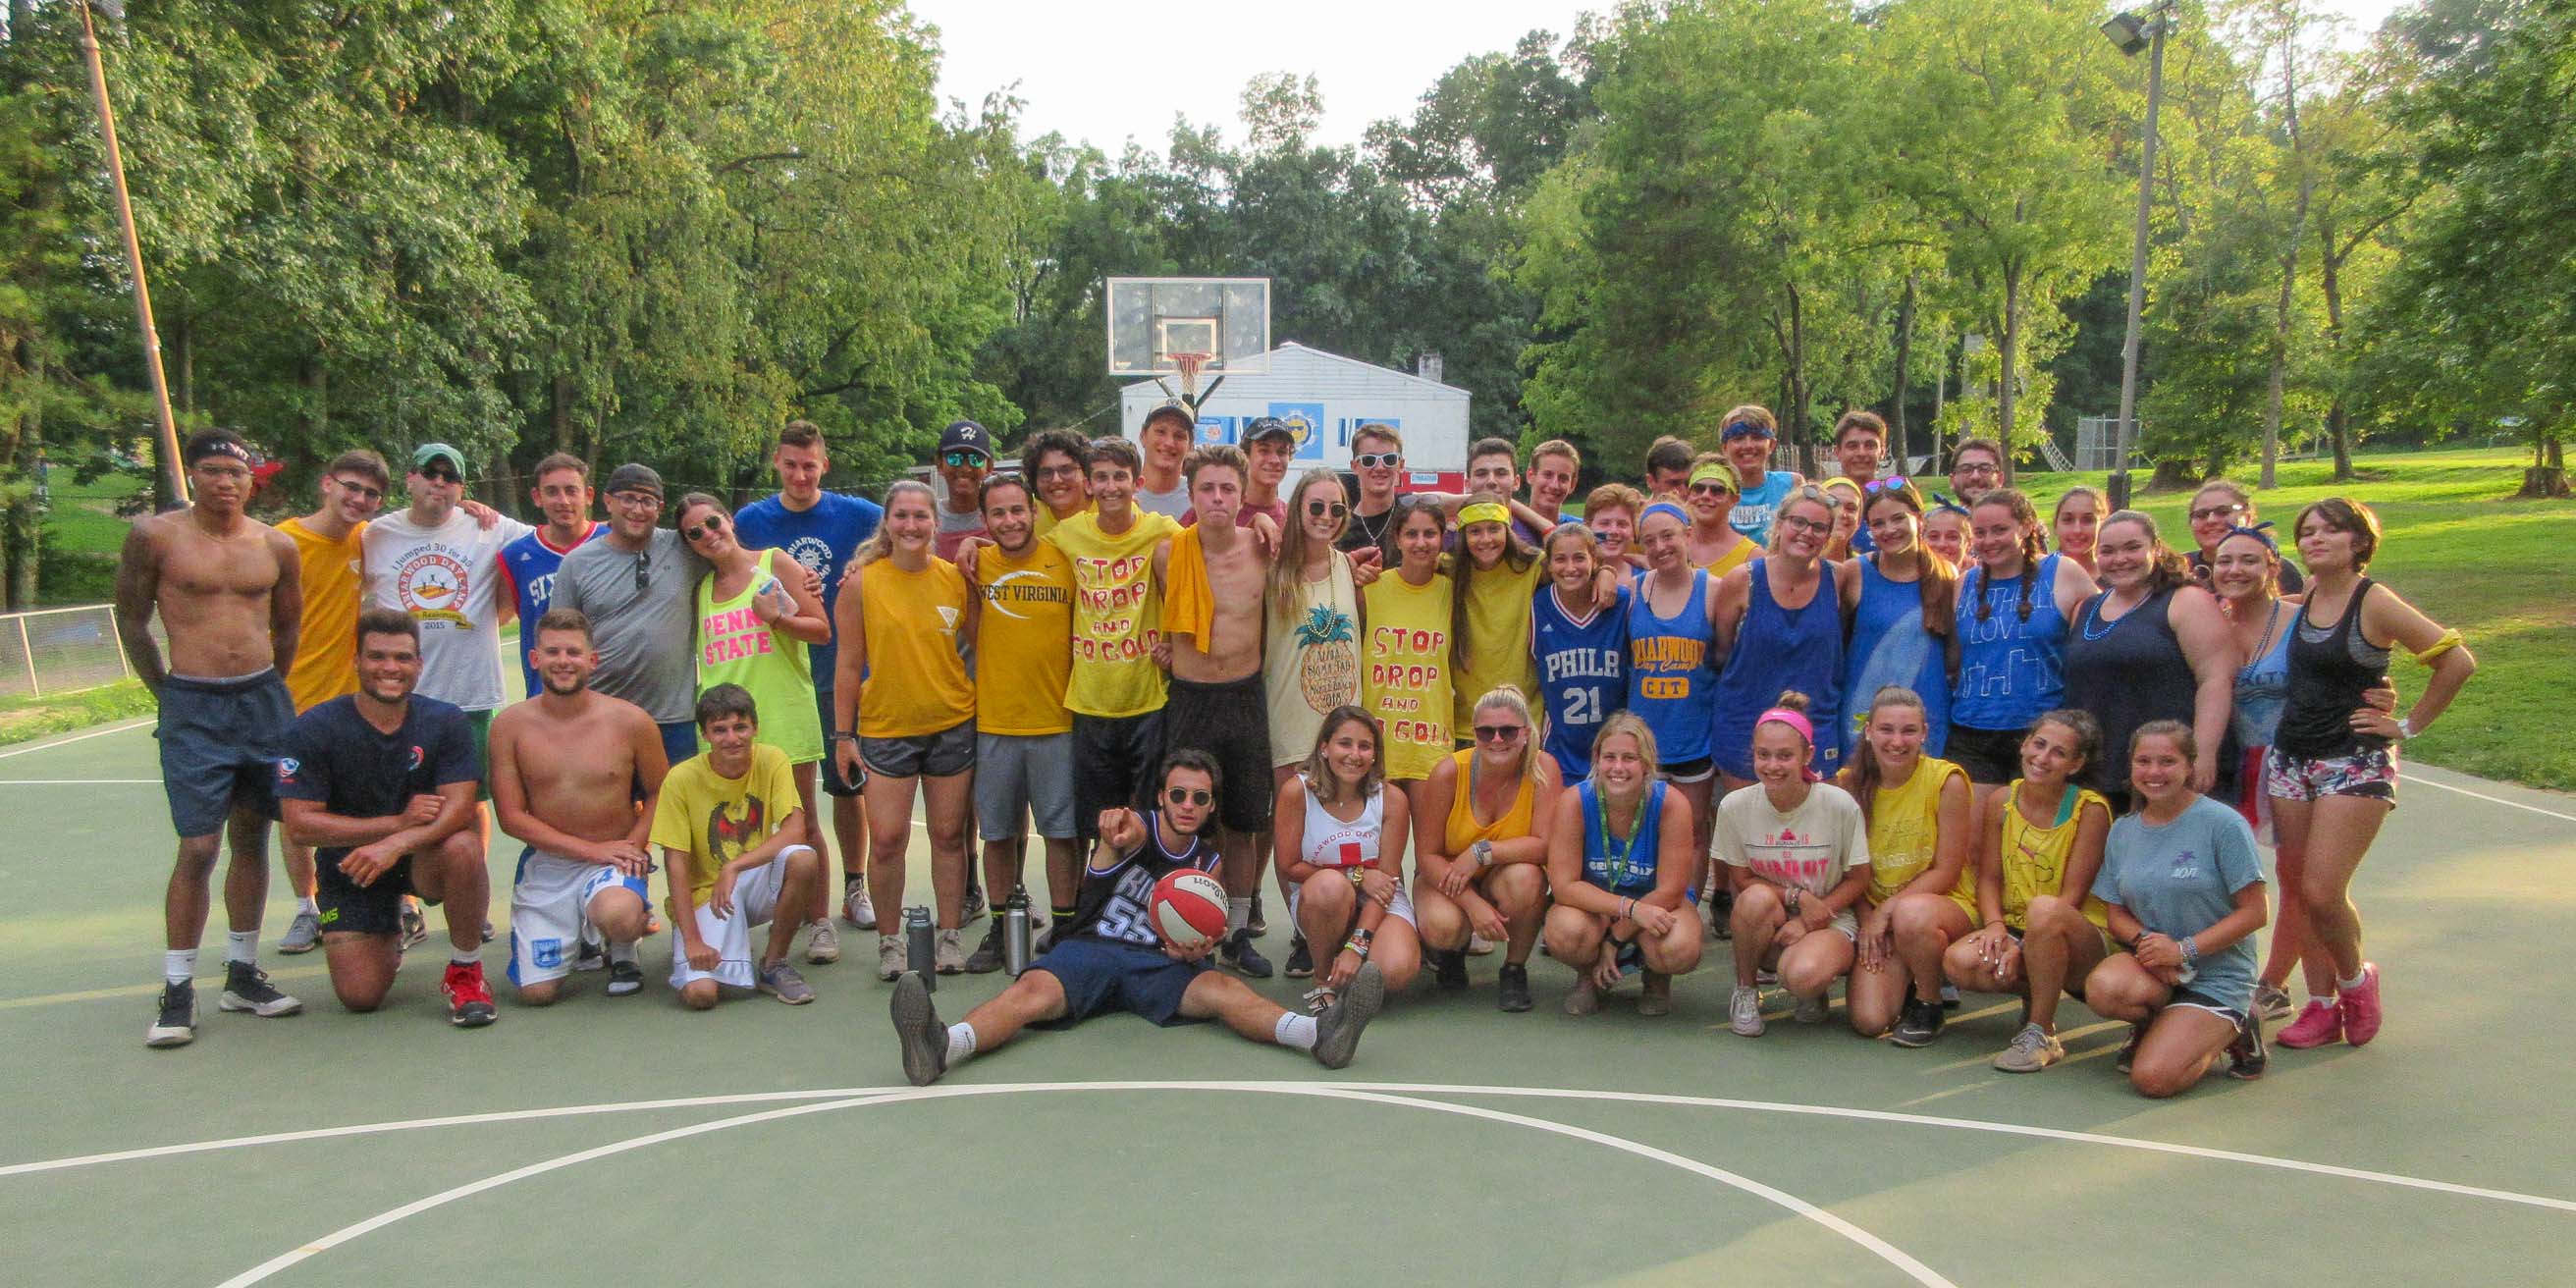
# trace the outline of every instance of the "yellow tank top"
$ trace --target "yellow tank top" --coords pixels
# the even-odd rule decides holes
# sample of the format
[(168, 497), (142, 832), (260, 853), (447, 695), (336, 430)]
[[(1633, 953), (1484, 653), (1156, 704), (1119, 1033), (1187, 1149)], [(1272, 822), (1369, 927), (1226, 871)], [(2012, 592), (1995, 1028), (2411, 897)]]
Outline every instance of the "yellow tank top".
[(1486, 692), (1501, 684), (1515, 685), (1527, 699), (1538, 697), (1534, 655), (1531, 645), (1532, 596), (1544, 577), (1544, 563), (1534, 560), (1529, 568), (1515, 572), (1507, 561), (1487, 570), (1469, 572), (1467, 658), (1454, 685), (1452, 728), (1471, 726), (1473, 706)]
[(1732, 569), (1746, 565), (1763, 549), (1760, 543), (1748, 538), (1731, 547), (1729, 552), (1704, 566), (1713, 578), (1721, 577)]
[(1363, 704), (1381, 723), (1385, 744), (1383, 756), (1386, 778), (1409, 781), (1423, 779), (1452, 748), (1453, 687), (1449, 667), (1452, 586), (1447, 576), (1436, 574), (1420, 588), (1406, 583), (1400, 572), (1389, 571), (1365, 588), (1366, 636), (1364, 651)]
[(1444, 827), (1448, 851), (1453, 857), (1478, 840), (1501, 841), (1531, 836), (1535, 804), (1535, 774), (1523, 775), (1509, 808), (1490, 824), (1479, 825), (1474, 818), (1471, 769), (1475, 751), (1471, 749), (1451, 753), (1456, 775), (1453, 799)]
[[(2015, 780), (2008, 789), (2001, 838), (2001, 877), (2004, 920), (2011, 929), (2025, 929), (2027, 909), (2034, 897), (2059, 894), (2084, 810), (2097, 805), (2108, 812), (2107, 799), (2090, 789), (2076, 788), (2076, 803), (2063, 822), (2044, 828), (2030, 823), (2019, 807), (2018, 794), (2023, 782)], [(2080, 911), (2098, 927), (2107, 927), (2107, 912), (2103, 904), (2087, 890)]]
[(942, 732), (975, 717), (974, 688), (957, 645), (969, 594), (963, 577), (952, 563), (933, 557), (921, 571), (906, 571), (885, 558), (862, 566), (859, 577), (868, 678), (861, 691), (857, 734), (870, 738), (907, 738)]
[[(1867, 828), (1872, 870), (1867, 899), (1873, 906), (1883, 905), (1935, 863), (1940, 840), (1938, 813), (1942, 788), (1953, 778), (1966, 779), (1961, 767), (1942, 759), (1923, 757), (1906, 783), (1898, 787), (1880, 786), (1874, 797)], [(1963, 891), (1974, 919), (1975, 879), (1973, 866), (1963, 864), (1959, 879), (1951, 894), (1954, 899)]]

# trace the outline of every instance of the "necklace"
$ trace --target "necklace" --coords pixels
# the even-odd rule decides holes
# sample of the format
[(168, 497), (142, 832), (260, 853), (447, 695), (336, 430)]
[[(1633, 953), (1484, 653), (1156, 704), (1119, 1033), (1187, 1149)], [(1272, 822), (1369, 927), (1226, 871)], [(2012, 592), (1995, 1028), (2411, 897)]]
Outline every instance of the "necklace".
[(1366, 538), (1370, 546), (1381, 546), (1387, 525), (1392, 517), (1395, 507), (1391, 506), (1378, 515), (1373, 524), (1369, 517), (1354, 509), (1350, 516), (1353, 523)]
[(1648, 802), (1645, 794), (1641, 794), (1626, 836), (1614, 840), (1610, 833), (1609, 821), (1612, 803), (1601, 799), (1597, 813), (1596, 844), (1610, 879), (1609, 888), (1615, 890), (1627, 887), (1631, 864), (1630, 856), (1641, 829), (1639, 825)]
[[(2085, 606), (2084, 619), (2080, 627), (2083, 638), (2089, 642), (2098, 642), (2117, 629), (2120, 623), (2126, 620), (2128, 613), (2104, 623), (2098, 632), (2094, 629), (2096, 622), (2102, 622), (2100, 611), (2116, 591), (2105, 590)], [(2131, 605), (2131, 613), (2144, 604), (2142, 599), (2139, 604)]]

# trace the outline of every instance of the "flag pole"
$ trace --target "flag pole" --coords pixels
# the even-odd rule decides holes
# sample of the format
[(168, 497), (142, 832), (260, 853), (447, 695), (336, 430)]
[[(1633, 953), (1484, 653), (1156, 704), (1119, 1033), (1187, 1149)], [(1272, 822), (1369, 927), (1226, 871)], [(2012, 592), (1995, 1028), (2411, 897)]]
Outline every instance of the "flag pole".
[(189, 497), (153, 313), (102, 60), (89, 0), (79, 0), (82, 28), (80, 39), (99, 118), (106, 164), (115, 201), (130, 275), (160, 436), (159, 461), (172, 495), (183, 504)]

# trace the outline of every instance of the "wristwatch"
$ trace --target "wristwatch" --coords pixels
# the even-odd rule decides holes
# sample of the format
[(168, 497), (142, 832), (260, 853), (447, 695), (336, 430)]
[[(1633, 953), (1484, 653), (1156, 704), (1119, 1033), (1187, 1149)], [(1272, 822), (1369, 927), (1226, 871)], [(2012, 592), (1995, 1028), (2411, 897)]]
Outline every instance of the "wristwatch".
[(1479, 872), (1489, 867), (1493, 861), (1493, 845), (1489, 839), (1479, 839), (1471, 846)]
[(2411, 725), (2410, 717), (2401, 717), (2395, 722), (2398, 741), (2410, 740), (2416, 734)]
[(1795, 888), (1791, 888), (1786, 891), (1784, 902), (1785, 910), (1790, 917), (1798, 917), (1801, 913), (1801, 891)]

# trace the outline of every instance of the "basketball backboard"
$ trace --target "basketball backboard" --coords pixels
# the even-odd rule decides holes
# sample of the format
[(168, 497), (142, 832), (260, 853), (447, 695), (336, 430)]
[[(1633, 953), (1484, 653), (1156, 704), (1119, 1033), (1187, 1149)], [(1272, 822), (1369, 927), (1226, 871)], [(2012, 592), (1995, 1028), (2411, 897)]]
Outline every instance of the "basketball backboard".
[(1190, 379), (1267, 372), (1270, 346), (1270, 281), (1265, 278), (1189, 278), (1111, 277), (1106, 280), (1107, 352), (1109, 375), (1129, 377), (1181, 376)]

